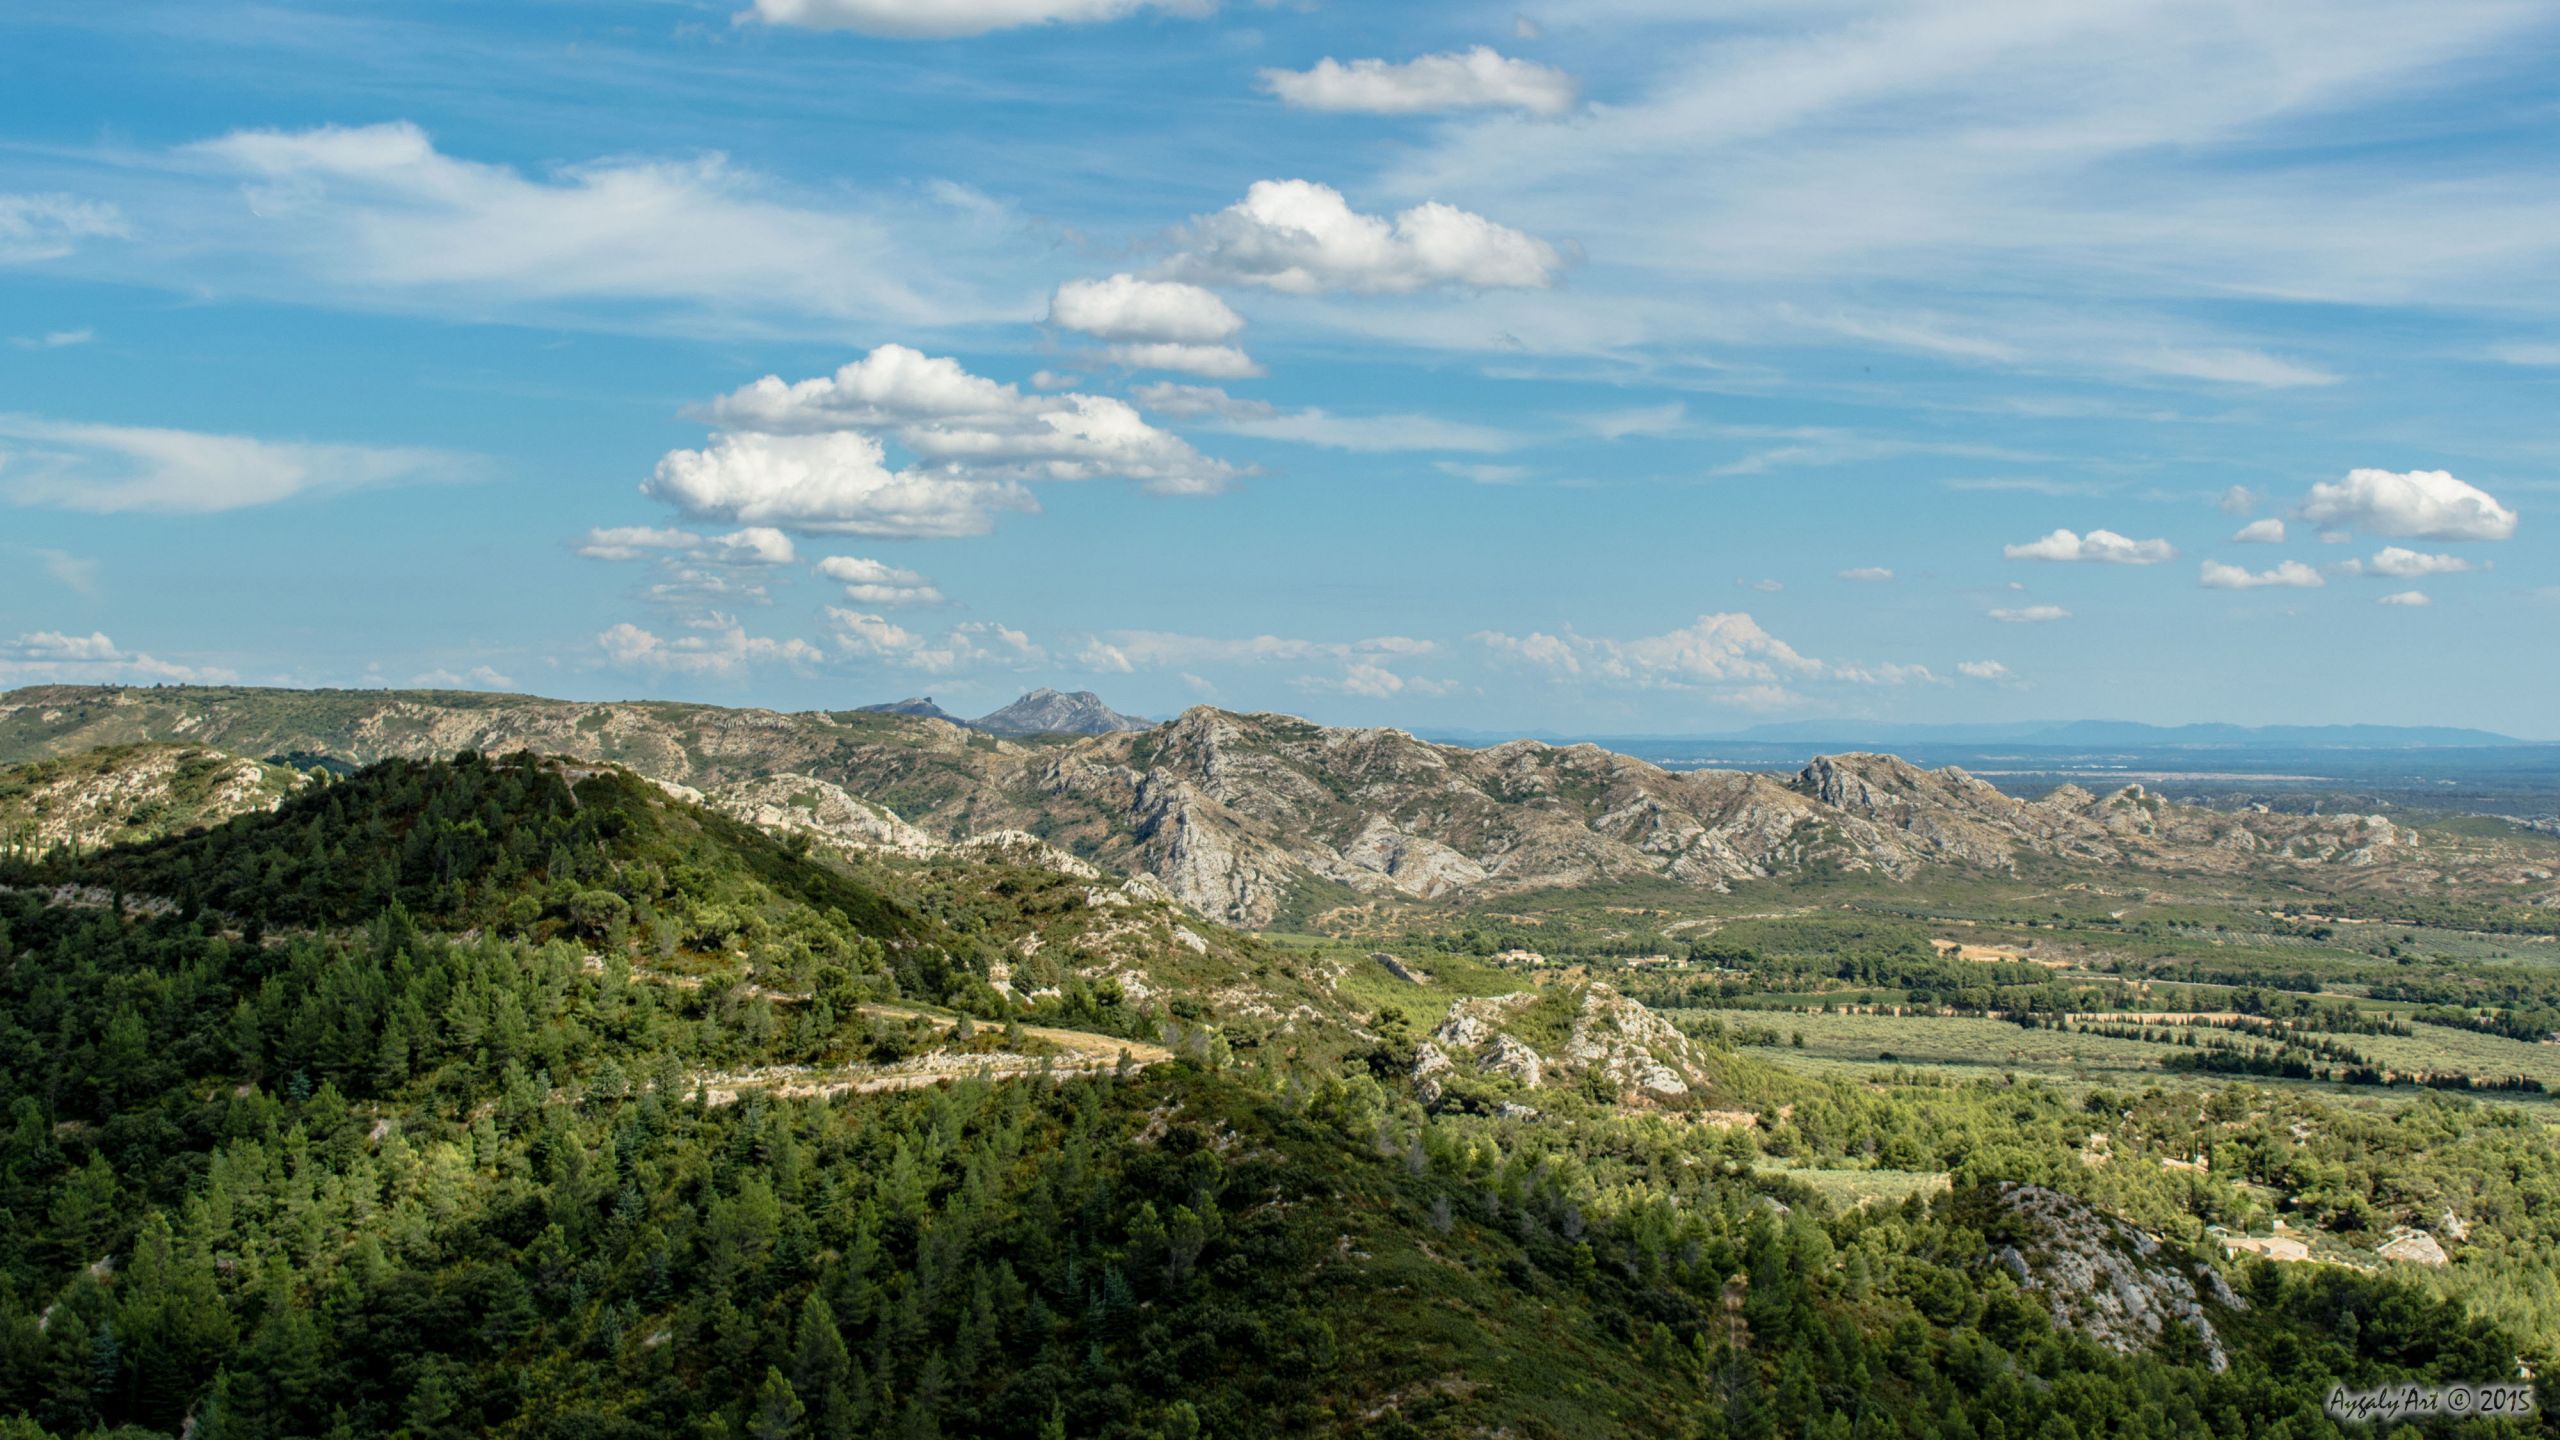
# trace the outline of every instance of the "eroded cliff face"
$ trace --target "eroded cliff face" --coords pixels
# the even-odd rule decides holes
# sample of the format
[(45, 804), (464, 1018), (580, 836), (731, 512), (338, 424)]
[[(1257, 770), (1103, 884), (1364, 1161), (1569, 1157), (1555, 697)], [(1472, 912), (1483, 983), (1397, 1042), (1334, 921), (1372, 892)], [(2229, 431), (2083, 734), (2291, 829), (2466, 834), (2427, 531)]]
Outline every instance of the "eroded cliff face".
[(1009, 741), (928, 717), (842, 711), (791, 713), (658, 703), (583, 703), (447, 693), (41, 687), (0, 696), (0, 753), (57, 753), (101, 743), (173, 738), (240, 754), (377, 758), (528, 749), (614, 763), (727, 798), (771, 823), (894, 850), (1016, 831), (1096, 864), (1152, 877), (1188, 906), (1226, 922), (1265, 927), (1327, 896), (1417, 902), (1490, 898), (1632, 878), (1657, 878), (1714, 891), (1757, 879), (1832, 873), (1911, 879), (1936, 866), (2009, 873), (2042, 860), (2200, 872), (2271, 866), (2321, 869), (2349, 883), (2434, 883), (2446, 874), (2422, 837), (2378, 817), (2310, 817), (2212, 811), (2172, 804), (2132, 786), (2101, 797), (2073, 787), (2024, 802), (1958, 770), (1925, 771), (1888, 755), (1820, 756), (1791, 779), (1722, 770), (1675, 773), (1592, 746), (1519, 741), (1482, 750), (1431, 744), (1394, 730), (1329, 728), (1286, 716), (1197, 708), (1153, 729), (1042, 741)]

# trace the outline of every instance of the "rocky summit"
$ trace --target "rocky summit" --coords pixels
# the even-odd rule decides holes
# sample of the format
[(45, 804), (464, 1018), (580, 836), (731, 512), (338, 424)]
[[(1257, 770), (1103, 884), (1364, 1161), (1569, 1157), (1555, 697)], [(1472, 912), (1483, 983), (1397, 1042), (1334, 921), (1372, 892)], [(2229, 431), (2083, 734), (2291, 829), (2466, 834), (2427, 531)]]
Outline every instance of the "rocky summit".
[(998, 734), (1020, 736), (1051, 734), (1090, 735), (1146, 729), (1153, 722), (1116, 712), (1091, 691), (1062, 692), (1044, 687), (1029, 692), (1012, 703), (968, 723), (977, 728)]
[(959, 723), (958, 718), (945, 711), (928, 695), (857, 707), (862, 713), (889, 714), (934, 719)]

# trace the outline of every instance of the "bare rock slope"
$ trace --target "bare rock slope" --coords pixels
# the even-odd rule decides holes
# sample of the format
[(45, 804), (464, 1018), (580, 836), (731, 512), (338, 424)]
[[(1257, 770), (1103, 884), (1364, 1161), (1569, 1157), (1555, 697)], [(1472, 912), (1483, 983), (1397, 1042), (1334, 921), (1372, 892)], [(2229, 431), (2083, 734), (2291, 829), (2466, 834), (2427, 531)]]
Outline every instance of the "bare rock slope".
[(2191, 1338), (2213, 1371), (2224, 1371), (2230, 1362), (2214, 1316), (2248, 1308), (2209, 1262), (2175, 1254), (2158, 1239), (2078, 1199), (2040, 1185), (1997, 1181), (1959, 1199), (1960, 1212), (1981, 1230), (1992, 1247), (1991, 1260), (2048, 1305), (2057, 1328), (2075, 1330), (2118, 1353), (2161, 1347), (2182, 1334)]

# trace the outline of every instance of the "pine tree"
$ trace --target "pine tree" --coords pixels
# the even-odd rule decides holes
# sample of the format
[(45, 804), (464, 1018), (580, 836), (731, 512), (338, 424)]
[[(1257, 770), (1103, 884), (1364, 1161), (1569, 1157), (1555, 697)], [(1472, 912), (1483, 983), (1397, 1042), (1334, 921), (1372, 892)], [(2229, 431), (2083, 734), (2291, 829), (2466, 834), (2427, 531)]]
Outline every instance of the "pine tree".
[(796, 1440), (803, 1435), (806, 1410), (802, 1399), (795, 1391), (790, 1381), (778, 1368), (768, 1367), (755, 1401), (750, 1433), (757, 1440)]
[(57, 1193), (48, 1215), (54, 1260), (59, 1269), (76, 1269), (108, 1256), (112, 1238), (121, 1225), (121, 1189), (114, 1170), (103, 1154), (93, 1152), (90, 1158)]
[(851, 1359), (831, 1309), (814, 1290), (804, 1298), (795, 1321), (790, 1378), (797, 1393), (822, 1415), (843, 1389), (851, 1372)]

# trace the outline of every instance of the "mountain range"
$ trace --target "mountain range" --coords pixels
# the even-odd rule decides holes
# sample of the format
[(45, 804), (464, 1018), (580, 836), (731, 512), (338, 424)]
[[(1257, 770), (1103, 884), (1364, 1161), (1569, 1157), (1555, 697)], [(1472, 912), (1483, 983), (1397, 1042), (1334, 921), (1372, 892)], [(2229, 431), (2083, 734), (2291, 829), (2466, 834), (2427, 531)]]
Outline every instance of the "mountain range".
[(1047, 734), (1088, 735), (1149, 728), (1152, 722), (1113, 710), (1091, 691), (1062, 692), (1043, 686), (988, 714), (969, 721), (945, 712), (929, 697), (913, 697), (893, 702), (858, 707), (861, 713), (894, 715), (940, 720), (996, 734), (1020, 737)]
[(1291, 717), (1196, 708), (1153, 728), (1026, 744), (933, 718), (863, 711), (786, 713), (673, 703), (594, 703), (444, 692), (38, 687), (0, 695), (0, 762), (138, 742), (179, 742), (296, 765), (530, 750), (622, 764), (731, 808), (777, 814), (793, 806), (842, 843), (919, 851), (1012, 834), (1156, 883), (1202, 915), (1263, 928), (1346, 907), (1490, 900), (1602, 883), (1645, 883), (1720, 891), (1760, 882), (1857, 875), (1895, 884), (1944, 866), (2011, 875), (2050, 865), (2109, 865), (2196, 873), (2276, 867), (2344, 887), (2426, 887), (2454, 880), (2500, 887), (2523, 900), (2560, 901), (2549, 876), (2496, 849), (2424, 834), (2378, 816), (2224, 811), (2172, 803), (2133, 785), (2098, 794), (2072, 785), (2023, 801), (1969, 775), (1864, 753), (1817, 757), (1791, 777), (1723, 770), (1671, 771), (1593, 746), (1520, 741), (1479, 749), (1428, 743), (1398, 730), (1329, 728)]

